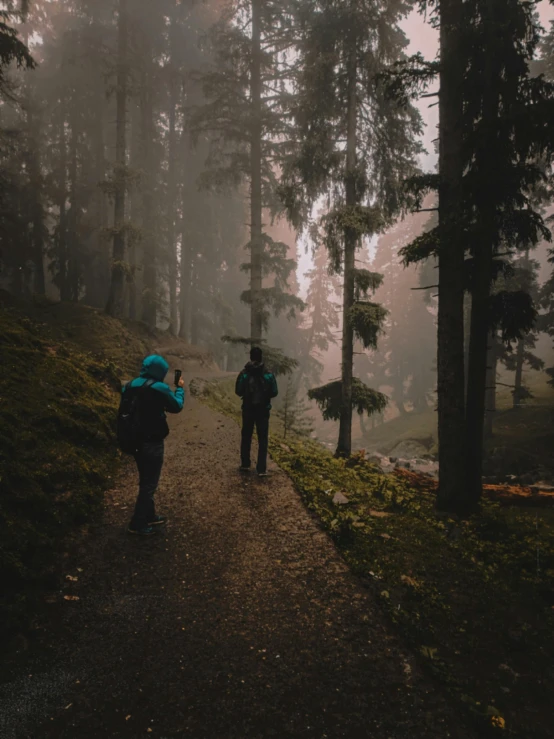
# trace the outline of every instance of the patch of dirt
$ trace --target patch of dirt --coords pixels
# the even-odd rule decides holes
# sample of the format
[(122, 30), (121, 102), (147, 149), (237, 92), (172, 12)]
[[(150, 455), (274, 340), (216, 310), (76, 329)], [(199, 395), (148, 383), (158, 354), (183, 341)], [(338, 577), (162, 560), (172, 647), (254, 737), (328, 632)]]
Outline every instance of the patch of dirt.
[[(195, 737), (209, 739), (285, 737), (400, 739), (466, 739), (473, 735), (459, 726), (457, 715), (440, 687), (423, 678), (413, 657), (393, 635), (372, 596), (351, 573), (331, 542), (304, 507), (289, 478), (272, 463), (267, 481), (238, 473), (240, 432), (236, 424), (188, 397), (185, 413), (173, 418), (162, 481), (157, 497), (158, 508), (171, 518), (168, 527), (155, 538), (138, 541), (124, 534), (136, 494), (136, 474), (131, 464), (107, 497), (103, 521), (88, 532), (65, 562), (63, 580), (37, 643), (6, 667), (0, 689), (0, 735), (3, 739), (101, 737)], [(80, 600), (63, 600), (68, 594)]]

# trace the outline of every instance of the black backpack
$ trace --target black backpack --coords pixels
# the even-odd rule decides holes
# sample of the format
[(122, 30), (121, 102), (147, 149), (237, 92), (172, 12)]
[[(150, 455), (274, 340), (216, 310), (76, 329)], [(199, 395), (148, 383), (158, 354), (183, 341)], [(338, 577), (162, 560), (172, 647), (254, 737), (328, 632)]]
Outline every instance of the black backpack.
[(149, 380), (134, 392), (131, 392), (130, 383), (126, 385), (122, 394), (118, 415), (117, 424), (117, 436), (119, 447), (124, 454), (136, 454), (142, 443), (142, 433), (140, 419), (140, 407), (139, 400), (155, 382), (155, 380)]
[(244, 400), (248, 405), (257, 406), (267, 404), (269, 395), (265, 378), (259, 374), (249, 374), (246, 384), (246, 390)]

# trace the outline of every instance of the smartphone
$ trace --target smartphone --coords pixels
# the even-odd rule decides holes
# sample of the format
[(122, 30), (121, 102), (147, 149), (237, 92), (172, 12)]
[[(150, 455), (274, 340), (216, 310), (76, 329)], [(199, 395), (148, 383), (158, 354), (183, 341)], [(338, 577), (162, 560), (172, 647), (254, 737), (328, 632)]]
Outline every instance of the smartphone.
[(175, 385), (178, 386), (182, 376), (182, 370), (178, 369), (176, 369), (175, 372)]

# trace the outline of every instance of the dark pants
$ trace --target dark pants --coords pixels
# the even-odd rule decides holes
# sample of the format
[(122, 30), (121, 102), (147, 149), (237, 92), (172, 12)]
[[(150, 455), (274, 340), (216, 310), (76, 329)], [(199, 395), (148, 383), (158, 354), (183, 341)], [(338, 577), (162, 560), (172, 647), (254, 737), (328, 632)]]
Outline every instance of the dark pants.
[(144, 528), (155, 519), (154, 495), (158, 486), (164, 459), (164, 441), (146, 441), (135, 457), (139, 474), (139, 491), (134, 513), (130, 526), (135, 529), (140, 529)]
[(266, 473), (267, 461), (269, 426), (270, 411), (264, 407), (251, 407), (243, 409), (242, 443), (241, 446), (241, 463), (243, 467), (250, 467), (251, 463), (251, 446), (253, 433), (255, 427), (257, 433), (259, 450), (258, 452), (257, 473)]

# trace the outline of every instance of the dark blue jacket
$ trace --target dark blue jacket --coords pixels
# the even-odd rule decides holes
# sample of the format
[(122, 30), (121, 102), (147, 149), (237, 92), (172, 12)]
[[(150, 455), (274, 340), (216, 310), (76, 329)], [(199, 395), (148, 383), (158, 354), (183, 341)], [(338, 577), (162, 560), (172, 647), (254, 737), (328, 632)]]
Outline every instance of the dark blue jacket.
[(238, 396), (243, 398), (243, 408), (247, 408), (247, 403), (244, 399), (246, 391), (248, 379), (250, 375), (262, 375), (267, 389), (267, 394), (268, 400), (267, 409), (271, 411), (271, 405), (270, 400), (278, 396), (278, 388), (276, 379), (273, 373), (267, 371), (264, 364), (249, 362), (244, 369), (239, 375), (236, 382), (235, 391)]
[(140, 424), (145, 440), (156, 441), (164, 439), (169, 433), (166, 417), (166, 412), (177, 414), (183, 410), (185, 397), (184, 388), (177, 388), (174, 392), (164, 381), (170, 366), (166, 360), (158, 355), (151, 355), (144, 360), (140, 376), (134, 379), (123, 388), (123, 392), (136, 392), (149, 380), (155, 381), (140, 399)]

